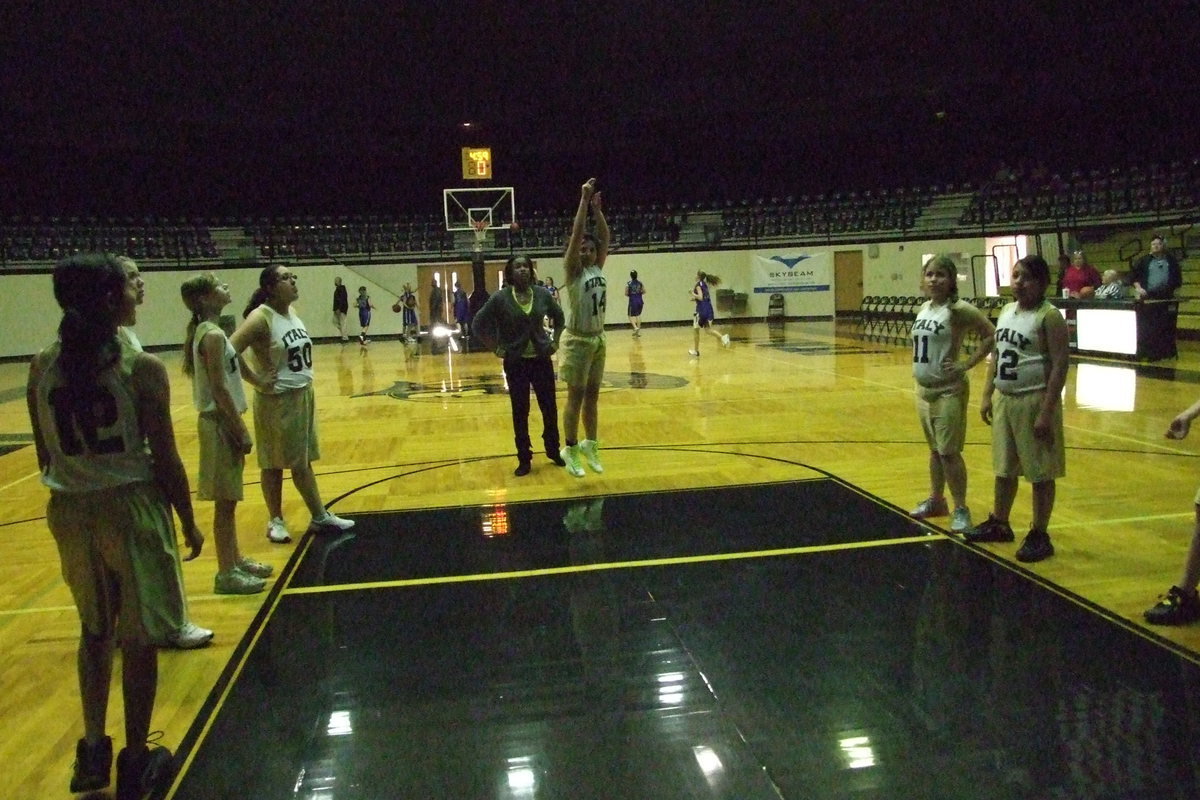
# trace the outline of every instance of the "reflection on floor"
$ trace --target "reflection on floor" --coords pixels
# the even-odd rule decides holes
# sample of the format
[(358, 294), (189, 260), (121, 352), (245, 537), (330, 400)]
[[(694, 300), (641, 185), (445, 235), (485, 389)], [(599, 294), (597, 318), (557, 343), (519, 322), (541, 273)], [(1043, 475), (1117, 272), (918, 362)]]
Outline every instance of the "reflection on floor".
[(1085, 606), (834, 481), (820, 481), (360, 517), (354, 534), (310, 542), (277, 606), (248, 637), (244, 658), (188, 737), (192, 752), (177, 798), (554, 798), (622, 800), (692, 798), (1108, 798), (1196, 796), (1196, 665)]

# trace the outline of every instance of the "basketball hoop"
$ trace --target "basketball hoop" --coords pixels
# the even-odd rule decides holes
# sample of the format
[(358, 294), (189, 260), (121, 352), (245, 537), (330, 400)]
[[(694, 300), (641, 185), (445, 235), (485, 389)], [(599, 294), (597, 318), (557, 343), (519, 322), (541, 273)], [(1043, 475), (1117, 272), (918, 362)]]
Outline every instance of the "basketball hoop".
[(487, 232), (489, 228), (487, 219), (480, 219), (478, 220), (473, 220), (471, 224), (475, 238), (475, 252), (482, 252)]

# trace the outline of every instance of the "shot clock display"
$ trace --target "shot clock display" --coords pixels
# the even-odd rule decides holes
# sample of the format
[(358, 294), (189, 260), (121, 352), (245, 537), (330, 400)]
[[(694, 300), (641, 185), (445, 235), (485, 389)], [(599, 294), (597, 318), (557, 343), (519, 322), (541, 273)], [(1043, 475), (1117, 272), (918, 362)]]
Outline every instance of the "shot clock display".
[(463, 147), (462, 152), (462, 176), (464, 180), (480, 180), (492, 178), (492, 160), (490, 148), (478, 147)]

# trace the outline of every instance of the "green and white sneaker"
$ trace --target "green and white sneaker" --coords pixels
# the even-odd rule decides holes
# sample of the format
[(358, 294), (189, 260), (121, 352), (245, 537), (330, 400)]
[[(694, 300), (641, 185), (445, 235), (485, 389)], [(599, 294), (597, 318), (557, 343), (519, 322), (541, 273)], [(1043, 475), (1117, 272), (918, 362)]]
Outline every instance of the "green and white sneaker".
[(579, 442), (578, 448), (592, 471), (598, 474), (603, 473), (603, 467), (600, 460), (599, 453), (599, 445), (597, 441), (585, 439)]
[(565, 468), (568, 473), (575, 477), (584, 477), (584, 471), (580, 461), (580, 445), (576, 444), (563, 447), (560, 453), (561, 458), (565, 461)]

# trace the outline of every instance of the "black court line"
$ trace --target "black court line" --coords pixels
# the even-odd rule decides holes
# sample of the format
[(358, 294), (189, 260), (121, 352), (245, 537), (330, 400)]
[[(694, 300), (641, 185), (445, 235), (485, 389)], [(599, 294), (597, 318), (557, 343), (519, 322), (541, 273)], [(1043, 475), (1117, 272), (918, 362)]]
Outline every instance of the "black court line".
[[(1191, 796), (1197, 789), (1189, 695), (1200, 682), (1197, 665), (979, 549), (955, 542), (844, 482), (818, 479), (799, 482), (358, 516), (361, 533), (303, 541), (278, 585), (344, 587), (345, 591), (272, 595), (179, 752), (190, 763), (173, 797), (548, 797), (552, 798), (833, 797), (862, 793), (880, 797), (1082, 797)], [(694, 563), (565, 572), (518, 579), (422, 584), (384, 590), (345, 588), (360, 580), (518, 573), (542, 566), (617, 565), (664, 553), (692, 555)], [(834, 546), (798, 555), (701, 561), (706, 555), (790, 542)], [(883, 541), (902, 535), (920, 537), (904, 545), (855, 548), (854, 541)]]

